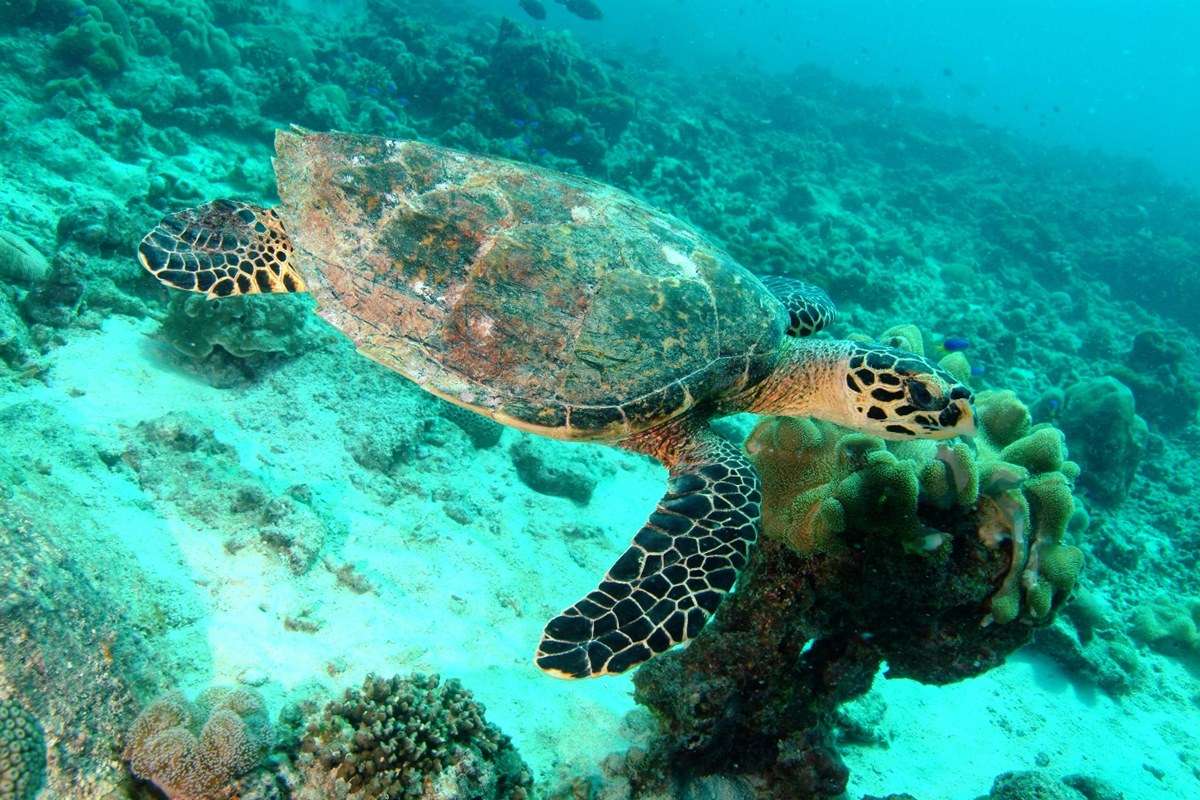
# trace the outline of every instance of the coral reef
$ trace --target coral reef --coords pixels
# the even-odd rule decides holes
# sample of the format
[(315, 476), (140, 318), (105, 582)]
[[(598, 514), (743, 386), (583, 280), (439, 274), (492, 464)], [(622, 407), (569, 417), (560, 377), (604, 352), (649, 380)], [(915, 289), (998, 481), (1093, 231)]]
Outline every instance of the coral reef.
[[(49, 797), (103, 797), (122, 783), (125, 774), (113, 757), (114, 745), (137, 712), (136, 694), (155, 685), (160, 665), (152, 658), (121, 606), (97, 586), (89, 572), (65, 547), (71, 535), (43, 521), (35, 522), (21, 505), (5, 496), (21, 481), (6, 473), (0, 479), (0, 613), (0, 699), (0, 764), (0, 796), (5, 800), (29, 800), (40, 783)], [(19, 429), (10, 418), (0, 417), (10, 436)], [(53, 745), (53, 758), (47, 759), (41, 730)], [(17, 408), (18, 415), (31, 416), (29, 408)]]
[[(884, 656), (895, 674), (945, 682), (992, 666), (1030, 633), (1075, 677), (1123, 694), (1150, 682), (1158, 653), (1190, 654), (1187, 597), (1200, 592), (1195, 364), (1200, 251), (1200, 199), (1138, 163), (1044, 149), (808, 67), (781, 76), (740, 69), (690, 72), (484, 15), (456, 3), (375, 0), (347, 5), (344, 20), (317, 16), (321, 4), (222, 0), (0, 0), (0, 148), (0, 387), (6, 437), (40, 415), (19, 392), (62, 391), (60, 349), (99, 335), (110, 322), (158, 329), (184, 368), (221, 387), (249, 442), (271, 416), (329, 430), (345, 444), (344, 473), (314, 475), (312, 489), (263, 459), (251, 471), (211, 429), (214, 408), (187, 397), (192, 418), (132, 417), (113, 442), (69, 448), (53, 432), (104, 426), (92, 405), (113, 400), (64, 394), (75, 407), (37, 430), (52, 457), (0, 459), (0, 586), (0, 691), (34, 713), (54, 746), (44, 793), (57, 798), (103, 797), (121, 789), (112, 749), (145, 697), (209, 666), (199, 651), (142, 652), (141, 633), (184, 635), (178, 583), (102, 588), (103, 572), (135, 575), (115, 558), (98, 572), (49, 509), (122, 527), (132, 507), (222, 536), (227, 552), (262, 548), (302, 582), (343, 537), (342, 520), (311, 497), (325, 480), (338, 497), (361, 487), (382, 506), (427, 500), (435, 529), (444, 515), (464, 526), (490, 525), (487, 493), (566, 509), (563, 518), (541, 513), (546, 531), (568, 530), (604, 474), (581, 450), (563, 456), (473, 415), (396, 392), (343, 344), (329, 348), (302, 298), (264, 298), (225, 307), (163, 292), (131, 262), (136, 239), (165, 212), (220, 196), (272, 203), (271, 129), (292, 123), (411, 137), (527, 160), (608, 181), (700, 226), (753, 270), (799, 276), (830, 289), (849, 324), (870, 331), (919, 315), (926, 332), (898, 325), (885, 338), (935, 356), (950, 336), (970, 343), (941, 364), (978, 387), (1010, 386), (1025, 400), (1046, 393), (1034, 416), (1065, 432), (1091, 516), (1067, 503), (1074, 477), (1053, 429), (1033, 425), (1005, 395), (989, 400), (995, 420), (975, 447), (907, 448), (778, 420), (760, 433), (819, 441), (803, 458), (830, 477), (807, 486), (814, 504), (773, 510), (792, 538), (772, 541), (705, 641), (644, 671), (642, 697), (698, 742), (676, 784), (662, 777), (677, 740), (609, 765), (613, 784), (666, 797), (743, 797), (781, 787), (832, 789), (842, 778), (830, 725)], [(470, 457), (509, 476), (507, 459), (525, 468), (521, 483), (499, 488), (480, 473), (476, 498), (432, 479)], [(272, 386), (270, 370), (286, 363), (292, 383), (313, 379), (299, 355), (325, 348), (319, 392)], [(1091, 593), (1112, 603), (1102, 614), (1081, 599), (1062, 605), (1079, 563), (1075, 545), (1088, 553)], [(698, 775), (744, 757), (747, 775)], [(599, 543), (612, 533), (592, 517), (578, 526)], [(63, 491), (71, 481), (112, 490), (112, 497)], [(161, 556), (165, 535), (144, 537), (147, 560)], [(284, 447), (282, 425), (256, 443)], [(524, 492), (529, 487), (571, 498), (578, 506)], [(301, 613), (287, 616), (301, 630), (320, 622)], [(863, 486), (881, 492), (879, 509), (864, 502)], [(870, 538), (859, 527), (871, 517), (881, 523)]]
[(14, 702), (0, 699), (0, 800), (34, 800), (43, 783), (46, 757), (44, 735), (35, 718)]
[(1110, 370), (1110, 374), (1131, 389), (1141, 415), (1165, 431), (1178, 431), (1195, 422), (1200, 411), (1200, 384), (1192, 376), (1194, 369), (1188, 367), (1188, 353), (1184, 343), (1157, 330), (1141, 330), (1135, 337), (1123, 363)]
[(1083, 469), (1079, 484), (1093, 500), (1112, 507), (1122, 502), (1128, 493), (1146, 447), (1147, 429), (1145, 421), (1136, 414), (1133, 392), (1116, 378), (1102, 377), (1087, 380), (1070, 386), (1063, 395), (1059, 424), (1071, 445), (1072, 452)]
[(265, 755), (271, 743), (272, 731), (265, 707), (260, 697), (253, 690), (212, 687), (200, 693), (194, 702), (189, 702), (181, 692), (172, 692), (160, 697), (144, 709), (134, 722), (127, 736), (124, 757), (135, 775), (153, 783), (172, 800), (228, 800), (237, 794), (236, 781), (256, 767)]
[(1062, 434), (1050, 425), (1031, 426), (1028, 409), (1010, 392), (984, 392), (976, 400), (981, 431), (974, 450), (964, 443), (943, 446), (933, 442), (887, 443), (872, 436), (847, 432), (824, 422), (778, 417), (760, 424), (746, 444), (764, 479), (763, 533), (787, 542), (797, 553), (808, 558), (820, 554), (845, 555), (855, 538), (841, 538), (848, 529), (894, 538), (910, 553), (934, 553), (961, 527), (975, 523), (979, 539), (992, 548), (1008, 543), (1012, 567), (990, 601), (990, 618), (1003, 624), (1014, 620), (1024, 607), (1033, 619), (1044, 619), (1070, 592), (1082, 563), (1082, 551), (1062, 542), (1075, 510), (1070, 488), (1079, 468), (1066, 459)]
[(341, 700), (331, 701), (317, 720), (310, 722), (299, 747), (298, 768), (305, 777), (295, 796), (300, 800), (321, 800), (335, 796), (357, 800), (439, 799), (524, 800), (531, 795), (531, 775), (508, 738), (484, 718), (485, 710), (457, 680), (441, 681), (438, 675), (384, 678), (371, 675), (360, 689), (348, 689)]
[[(1075, 504), (1071, 490), (1079, 468), (1067, 459), (1062, 434), (1049, 424), (1032, 425), (1028, 409), (1010, 392), (990, 391), (977, 396), (979, 431), (974, 443), (888, 442), (808, 419), (766, 418), (752, 432), (745, 446), (764, 481), (763, 539), (734, 593), (719, 610), (716, 619), (687, 649), (656, 658), (635, 675), (636, 699), (654, 712), (660, 729), (644, 758), (620, 772), (628, 797), (653, 798), (690, 790), (707, 775), (742, 781), (746, 798), (836, 796), (844, 790), (848, 774), (836, 749), (835, 729), (846, 724), (838, 706), (866, 692), (884, 661), (889, 675), (940, 685), (985, 672), (1030, 639), (1031, 625), (1047, 625), (1074, 588), (1083, 552), (1066, 542)], [(883, 338), (918, 351), (924, 347), (921, 331), (908, 326), (889, 330)]]

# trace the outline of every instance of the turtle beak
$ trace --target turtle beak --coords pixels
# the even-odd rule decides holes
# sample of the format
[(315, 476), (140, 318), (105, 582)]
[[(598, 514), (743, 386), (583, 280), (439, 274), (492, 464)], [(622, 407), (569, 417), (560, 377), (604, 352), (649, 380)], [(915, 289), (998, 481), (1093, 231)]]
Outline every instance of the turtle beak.
[(973, 438), (976, 433), (976, 421), (974, 411), (969, 398), (956, 398), (939, 415), (938, 420), (948, 438), (955, 436), (961, 436), (967, 439)]
[(958, 407), (959, 420), (955, 429), (957, 434), (968, 440), (973, 439), (977, 433), (977, 429), (976, 418), (972, 404), (969, 399), (957, 399), (954, 404)]

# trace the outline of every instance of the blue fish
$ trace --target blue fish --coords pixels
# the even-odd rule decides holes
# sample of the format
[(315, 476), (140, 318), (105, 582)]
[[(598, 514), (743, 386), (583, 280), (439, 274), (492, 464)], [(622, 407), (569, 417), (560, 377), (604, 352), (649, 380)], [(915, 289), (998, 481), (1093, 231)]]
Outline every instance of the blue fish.
[(958, 352), (966, 350), (970, 347), (970, 343), (968, 339), (964, 337), (956, 337), (952, 336), (945, 339), (942, 346), (947, 352)]
[(985, 374), (985, 368), (981, 365), (972, 365), (970, 371), (971, 375), (974, 377), (979, 377)]

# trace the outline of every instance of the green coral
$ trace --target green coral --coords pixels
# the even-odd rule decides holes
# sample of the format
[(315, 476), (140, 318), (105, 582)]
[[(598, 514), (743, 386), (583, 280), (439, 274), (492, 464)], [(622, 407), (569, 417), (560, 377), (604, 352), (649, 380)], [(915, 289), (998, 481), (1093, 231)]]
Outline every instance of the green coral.
[(124, 755), (135, 775), (153, 783), (173, 800), (229, 800), (236, 792), (235, 781), (253, 770), (265, 756), (272, 739), (272, 732), (265, 706), (257, 693), (248, 690), (213, 687), (203, 691), (192, 704), (181, 692), (170, 692), (151, 703), (135, 720), (128, 734)]
[(46, 763), (44, 735), (35, 718), (14, 701), (0, 699), (0, 800), (34, 800), (41, 787)]
[[(909, 553), (936, 553), (961, 526), (973, 525), (985, 546), (1010, 550), (1010, 567), (991, 599), (989, 619), (1006, 624), (1026, 612), (1033, 620), (1046, 621), (1072, 590), (1082, 566), (1083, 551), (1063, 542), (1076, 511), (1072, 490), (1078, 466), (1067, 460), (1063, 433), (1049, 424), (1032, 425), (1029, 409), (1010, 391), (987, 391), (976, 398), (979, 435), (973, 443), (920, 441), (889, 442), (818, 421), (780, 417), (763, 419), (745, 443), (763, 479), (763, 533), (784, 541), (802, 557), (841, 552), (844, 547), (842, 533), (851, 530), (898, 538)], [(883, 335), (886, 340), (919, 344), (922, 336), (914, 326), (896, 326)]]
[(330, 702), (318, 719), (311, 723), (301, 744), (299, 761), (305, 772), (305, 784), (297, 795), (300, 800), (322, 800), (331, 796), (357, 800), (396, 800), (434, 796), (465, 797), (494, 800), (526, 800), (532, 788), (531, 775), (507, 736), (485, 720), (485, 710), (457, 680), (441, 681), (437, 675), (383, 678), (370, 675), (360, 689), (348, 689), (341, 700)]
[(964, 384), (970, 384), (972, 376), (969, 362), (964, 354), (960, 352), (951, 352), (942, 358), (937, 364), (948, 372), (960, 382)]
[(106, 77), (118, 74), (128, 66), (132, 54), (137, 50), (129, 30), (129, 22), (121, 6), (113, 0), (98, 0), (78, 6), (79, 10), (71, 24), (59, 34), (55, 42), (53, 52), (65, 65), (82, 66), (99, 76)]
[(918, 522), (916, 513), (919, 484), (917, 473), (888, 450), (882, 440), (864, 434), (850, 433), (827, 422), (787, 417), (772, 417), (760, 422), (745, 444), (763, 478), (763, 527), (766, 534), (785, 540), (799, 554), (812, 555), (841, 548), (838, 536), (850, 526), (878, 530), (892, 535), (917, 539)]

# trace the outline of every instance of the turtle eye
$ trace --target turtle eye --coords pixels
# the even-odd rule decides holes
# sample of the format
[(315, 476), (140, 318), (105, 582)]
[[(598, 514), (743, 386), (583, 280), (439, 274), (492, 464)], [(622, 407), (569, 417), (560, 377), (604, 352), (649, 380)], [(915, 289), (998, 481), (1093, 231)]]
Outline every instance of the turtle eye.
[(919, 410), (933, 410), (942, 408), (945, 404), (942, 399), (942, 391), (936, 385), (931, 387), (927, 382), (917, 379), (910, 379), (907, 383), (907, 391), (910, 404)]

